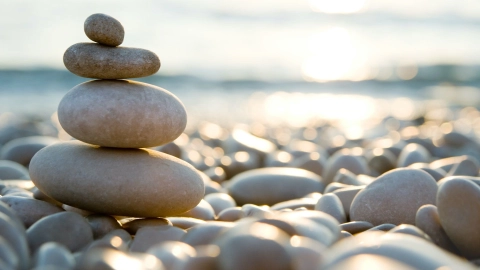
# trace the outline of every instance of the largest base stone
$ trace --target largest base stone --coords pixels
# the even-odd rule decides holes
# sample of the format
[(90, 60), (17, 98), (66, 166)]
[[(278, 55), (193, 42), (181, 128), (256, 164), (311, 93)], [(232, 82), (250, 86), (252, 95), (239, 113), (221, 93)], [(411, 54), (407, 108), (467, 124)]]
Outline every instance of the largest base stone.
[(203, 181), (198, 171), (186, 162), (166, 154), (148, 149), (123, 149), (99, 147), (76, 141), (58, 143), (44, 148), (32, 158), (30, 165), (31, 179), (39, 189), (47, 195), (65, 204), (93, 212), (114, 215), (145, 217), (157, 217), (181, 214), (195, 207), (202, 200), (204, 193), (204, 186)]

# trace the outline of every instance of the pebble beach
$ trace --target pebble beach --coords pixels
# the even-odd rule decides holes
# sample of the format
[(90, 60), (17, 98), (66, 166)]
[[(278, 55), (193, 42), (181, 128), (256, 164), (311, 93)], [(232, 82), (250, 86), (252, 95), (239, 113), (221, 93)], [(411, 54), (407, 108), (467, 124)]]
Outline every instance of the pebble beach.
[(478, 269), (480, 265), (480, 164), (480, 111), (467, 88), (450, 101), (404, 97), (371, 97), (364, 95), (335, 95), (328, 93), (254, 92), (245, 100), (215, 103), (194, 107), (195, 99), (156, 84), (138, 80), (160, 72), (162, 55), (146, 49), (121, 46), (124, 36), (128, 36), (120, 21), (106, 14), (96, 13), (85, 19), (84, 32), (90, 41), (76, 43), (65, 49), (63, 62), (67, 71), (89, 80), (74, 86), (60, 98), (56, 112), (52, 116), (0, 113), (0, 269), (139, 269), (178, 270), (283, 269), (287, 270), (334, 269)]

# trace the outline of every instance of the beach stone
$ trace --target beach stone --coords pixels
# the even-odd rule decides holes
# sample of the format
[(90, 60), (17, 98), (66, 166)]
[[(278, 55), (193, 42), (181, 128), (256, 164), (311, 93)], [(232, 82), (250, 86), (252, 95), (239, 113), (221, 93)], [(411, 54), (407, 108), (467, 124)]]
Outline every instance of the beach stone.
[(386, 232), (391, 230), (396, 227), (396, 225), (389, 223), (384, 223), (371, 228), (367, 230), (367, 232), (374, 231), (382, 231)]
[(146, 254), (126, 253), (118, 250), (107, 248), (94, 248), (83, 253), (79, 259), (75, 269), (119, 269), (120, 267), (124, 267), (130, 269), (155, 270), (164, 270), (162, 262), (152, 255)]
[(98, 239), (103, 237), (104, 236), (108, 233), (117, 229), (121, 229), (122, 228), (119, 222), (114, 218), (112, 216), (99, 214), (94, 214), (86, 217), (87, 222), (88, 222), (91, 227), (93, 234), (94, 239)]
[(321, 177), (313, 173), (302, 169), (280, 167), (278, 168), (264, 168), (251, 170), (240, 174), (234, 177), (227, 188), (229, 193), (239, 205), (250, 203), (260, 205), (272, 205), (281, 202), (302, 197), (312, 192), (322, 192), (326, 185), (322, 181)]
[(241, 207), (232, 207), (225, 209), (217, 215), (217, 216), (216, 220), (221, 221), (235, 221), (241, 219), (243, 216), (244, 218), (244, 213)]
[(446, 176), (447, 174), (446, 172), (439, 168), (438, 169), (434, 169), (430, 168), (428, 163), (415, 163), (408, 166), (410, 168), (416, 169), (420, 169), (426, 172), (432, 176), (437, 182)]
[(4, 197), (21, 197), (33, 199), (33, 193), (22, 188), (11, 186), (10, 187), (6, 187), (1, 190), (1, 195)]
[(62, 212), (64, 210), (57, 206), (50, 203), (38, 200), (31, 198), (20, 197), (14, 196), (5, 196), (0, 198), (0, 200), (8, 205), (15, 213), (20, 219), (26, 228), (30, 227), (33, 224), (40, 219), (46, 216), (57, 213)]
[(348, 187), (354, 187), (353, 185), (349, 185), (336, 182), (330, 182), (326, 187), (324, 191), (324, 194), (330, 193), (338, 189), (340, 189)]
[(217, 183), (221, 183), (226, 180), (226, 174), (225, 170), (221, 167), (217, 167), (212, 167), (204, 171), (205, 174), (213, 181)]
[(88, 78), (112, 80), (115, 79), (121, 79), (145, 77), (155, 74), (160, 69), (160, 60), (156, 54), (148, 50), (138, 48), (120, 47), (112, 47), (95, 43), (78, 43), (69, 47), (65, 52), (63, 56), (63, 61), (66, 68), (71, 72), (79, 76)]
[[(0, 236), (0, 263), (0, 269), (19, 269), (19, 267), (20, 263), (19, 258), (15, 251), (7, 241), (4, 237)], [(3, 263), (6, 265), (2, 265), (1, 263)]]
[(82, 209), (68, 205), (64, 204), (63, 203), (62, 207), (65, 211), (72, 212), (79, 214), (85, 217), (89, 216), (90, 215), (95, 214), (94, 212)]
[(341, 230), (338, 221), (330, 215), (319, 211), (304, 210), (306, 211), (297, 211), (285, 212), (280, 215), (287, 220), (307, 219), (327, 228), (330, 232), (333, 237), (334, 238), (330, 238), (333, 242), (339, 239)]
[[(19, 260), (19, 269), (25, 270), (29, 269), (30, 259), (30, 251), (25, 232), (23, 225), (19, 225), (13, 220), (8, 216), (3, 213), (0, 213), (0, 236), (3, 237), (10, 247), (13, 249)], [(9, 251), (4, 250), (5, 252)]]
[(14, 226), (18, 228), (19, 230), (24, 231), (25, 231), (25, 227), (23, 223), (14, 210), (4, 202), (0, 201), (0, 213), (1, 213), (7, 216), (12, 223), (13, 221)]
[(349, 149), (345, 148), (337, 152), (330, 157), (327, 162), (323, 175), (324, 182), (327, 184), (333, 182), (335, 176), (340, 169), (344, 168), (356, 175), (361, 174), (368, 174), (369, 170), (368, 166), (364, 157), (356, 154), (355, 149)]
[(323, 174), (327, 161), (326, 154), (321, 154), (318, 152), (313, 152), (306, 155), (303, 155), (297, 158), (293, 159), (290, 163), (290, 167), (298, 168), (307, 170), (317, 174), (321, 176)]
[(189, 217), (204, 220), (214, 220), (215, 218), (215, 214), (214, 210), (210, 204), (203, 199), (202, 199), (197, 206), (196, 206), (188, 211), (181, 214), (176, 215), (178, 216), (185, 217)]
[(346, 238), (353, 236), (353, 234), (347, 231), (342, 230), (341, 233), (341, 235), (340, 240)]
[(351, 187), (347, 187), (339, 189), (338, 189), (332, 192), (335, 195), (339, 198), (342, 204), (346, 217), (349, 218), (350, 216), (351, 206), (352, 202), (357, 194), (365, 188), (365, 186), (349, 186)]
[(438, 169), (442, 169), (443, 171), (448, 172), (457, 164), (464, 158), (461, 156), (454, 156), (456, 157), (451, 157), (439, 159), (431, 162), (430, 163), (429, 167), (435, 170)]
[(77, 139), (87, 143), (103, 146), (125, 148), (137, 148), (158, 146), (175, 140), (185, 130), (187, 119), (185, 108), (178, 98), (166, 90), (156, 86), (139, 82), (120, 80), (96, 80), (80, 84), (71, 89), (61, 100), (58, 109), (59, 122), (68, 134)]
[(290, 239), (290, 244), (292, 245), (286, 247), (287, 252), (291, 255), (292, 259), (292, 269), (299, 270), (318, 269), (323, 258), (323, 253), (326, 247), (320, 243), (312, 239), (306, 237), (296, 236), (292, 236)]
[(451, 169), (446, 176), (473, 176), (475, 177), (479, 175), (479, 173), (480, 165), (476, 159), (470, 156), (462, 156), (458, 158), (458, 163), (455, 164)]
[(356, 175), (344, 168), (341, 168), (336, 174), (333, 180), (333, 182), (336, 182), (348, 185), (358, 186), (365, 185), (357, 179), (357, 175)]
[(197, 225), (191, 228), (187, 229), (186, 234), (182, 237), (181, 241), (194, 247), (196, 246), (205, 245), (211, 244), (214, 239), (222, 232), (234, 226), (234, 223), (230, 222), (210, 221), (205, 223)]
[(44, 201), (55, 205), (61, 207), (62, 207), (63, 204), (62, 203), (55, 200), (49, 197), (42, 192), (36, 187), (34, 187), (32, 188), (33, 198), (34, 198), (38, 200)]
[(437, 205), (440, 222), (446, 233), (461, 253), (468, 259), (476, 259), (480, 258), (480, 235), (477, 229), (473, 224), (480, 224), (480, 187), (468, 179), (456, 178), (442, 183), (439, 187), (437, 198)]
[(417, 227), (413, 225), (407, 224), (404, 224), (397, 226), (388, 231), (388, 233), (402, 233), (411, 235), (416, 236), (427, 241), (432, 242), (432, 241), (428, 235), (429, 234), (427, 234)]
[(155, 227), (172, 226), (172, 224), (168, 219), (162, 218), (129, 218), (125, 219), (119, 220), (122, 225), (123, 230), (124, 229), (132, 235), (135, 235), (139, 229), (146, 227)]
[(125, 32), (123, 26), (119, 21), (112, 17), (108, 15), (100, 13), (90, 15), (85, 21), (84, 24), (84, 31), (88, 38), (93, 41), (104, 45), (113, 46), (119, 46), (123, 41)]
[(31, 190), (35, 187), (34, 183), (30, 180), (23, 180), (16, 179), (12, 180), (0, 180), (0, 189), (3, 193), (3, 189), (12, 187), (19, 188), (23, 189), (23, 190), (32, 192), (32, 196), (33, 196), (33, 192), (29, 190)]
[(375, 148), (370, 151), (366, 153), (367, 164), (371, 169), (379, 174), (382, 174), (386, 172), (395, 168), (397, 158), (392, 152), (387, 149), (381, 148)]
[(197, 205), (203, 197), (204, 190), (203, 181), (197, 171), (187, 163), (168, 155), (150, 149), (121, 149), (97, 147), (76, 141), (70, 141), (49, 146), (39, 151), (32, 160), (30, 167), (30, 173), (37, 187), (48, 196), (69, 205), (97, 213), (116, 215), (147, 217), (157, 217), (178, 214), (189, 210)]
[[(274, 211), (277, 211), (285, 209), (298, 209), (296, 208), (304, 207), (309, 210), (314, 210), (316, 203), (317, 205), (318, 197), (317, 199), (311, 198), (298, 198), (300, 199), (295, 199), (282, 202), (276, 204), (271, 206), (270, 209)], [(322, 196), (319, 192), (320, 196), (320, 197)]]
[(424, 205), (417, 210), (416, 216), (415, 225), (429, 236), (433, 243), (442, 248), (455, 254), (458, 254), (458, 250), (452, 242), (441, 225), (439, 216), (437, 208), (435, 205)]
[(185, 230), (197, 225), (205, 223), (206, 221), (199, 219), (187, 217), (168, 217), (167, 219), (171, 222), (173, 226), (180, 228)]
[(79, 250), (88, 244), (93, 241), (93, 234), (90, 226), (83, 216), (72, 212), (61, 212), (47, 216), (39, 220), (30, 227), (27, 231), (27, 237), (31, 252), (34, 252), (42, 245), (47, 242), (56, 242), (65, 246), (72, 252), (78, 251)]
[(245, 151), (235, 152), (221, 157), (219, 166), (224, 170), (227, 179), (230, 179), (240, 173), (250, 170), (255, 169), (260, 167), (260, 158), (258, 154)]
[(292, 160), (293, 160), (293, 156), (289, 153), (285, 151), (279, 150), (276, 151), (268, 154), (265, 159), (264, 164), (265, 167), (287, 167)]
[[(355, 236), (343, 239), (325, 251), (325, 256), (320, 269), (330, 269), (331, 266), (357, 255), (362, 254), (368, 254), (384, 256), (407, 265), (415, 269), (442, 269), (442, 267), (446, 269), (475, 269), (473, 266), (463, 259), (439, 248), (432, 243), (417, 237), (406, 234), (390, 233), (386, 233), (379, 231), (373, 232), (365, 232)], [(385, 269), (395, 269), (390, 266), (389, 266)]]
[(173, 267), (181, 262), (188, 260), (188, 258), (196, 256), (196, 250), (191, 246), (185, 243), (177, 241), (165, 241), (160, 243), (153, 246), (146, 251), (146, 253), (153, 255), (162, 261), (162, 262), (166, 270), (176, 269)]
[(408, 143), (402, 150), (398, 158), (397, 163), (397, 168), (406, 167), (414, 163), (420, 163), (429, 162), (431, 158), (431, 155), (425, 147), (419, 144), (415, 143)]
[(342, 231), (346, 231), (352, 234), (356, 234), (361, 232), (366, 231), (372, 228), (373, 228), (373, 226), (370, 222), (364, 221), (351, 221), (349, 222), (348, 222), (340, 224), (340, 227)]
[(195, 247), (196, 255), (191, 257), (188, 257), (184, 260), (179, 261), (175, 264), (174, 269), (177, 270), (211, 270), (217, 268), (217, 258), (220, 252), (219, 247), (215, 245), (206, 245), (204, 246), (199, 246)]
[(360, 270), (383, 269), (409, 270), (413, 270), (417, 269), (399, 261), (383, 256), (379, 255), (365, 254), (358, 254), (337, 262), (327, 267), (321, 269), (330, 270), (336, 270), (353, 269)]
[(117, 232), (116, 230), (111, 233), (107, 234), (101, 238), (97, 239), (90, 244), (82, 251), (84, 252), (90, 249), (99, 248), (109, 248), (118, 250), (123, 251), (128, 251), (128, 247), (131, 241), (131, 238), (128, 232), (124, 231), (125, 230), (118, 229), (118, 232), (122, 231), (127, 234), (128, 234), (129, 238), (128, 238), (123, 239), (121, 235), (114, 235), (118, 233)]
[(390, 171), (380, 176), (374, 181), (357, 194), (351, 204), (350, 211), (350, 221), (367, 221), (375, 225), (390, 223), (397, 225), (404, 224), (414, 224), (417, 209), (426, 204), (435, 204), (437, 188), (436, 181), (427, 173), (421, 170), (405, 168), (398, 168)]
[(229, 195), (224, 193), (213, 193), (205, 196), (204, 199), (213, 209), (215, 213), (215, 215), (217, 215), (224, 210), (231, 207), (235, 207), (236, 203), (234, 199)]
[(75, 265), (75, 260), (73, 256), (68, 249), (64, 246), (55, 242), (47, 242), (40, 246), (36, 252), (33, 260), (34, 268), (37, 269), (73, 269)]
[(146, 252), (150, 248), (159, 243), (166, 241), (179, 241), (186, 234), (185, 230), (173, 226), (167, 225), (162, 226), (150, 227), (144, 227), (139, 229), (136, 234), (130, 246), (130, 252)]
[(255, 154), (260, 157), (260, 162), (264, 163), (263, 162), (267, 155), (274, 152), (277, 148), (275, 144), (268, 140), (263, 138), (258, 137), (243, 129), (239, 127), (235, 127), (232, 131), (228, 139), (222, 142), (222, 146), (226, 153), (231, 153), (235, 152), (244, 151)]
[(323, 212), (328, 214), (335, 218), (339, 223), (345, 223), (347, 220), (345, 212), (342, 203), (338, 197), (334, 194), (330, 193), (322, 196), (318, 201), (315, 207), (315, 210)]
[(10, 141), (1, 147), (0, 156), (0, 160), (8, 160), (16, 162), (24, 166), (28, 167), (31, 159), (34, 155), (38, 151), (46, 146), (50, 145), (59, 141), (56, 137), (42, 136), (29, 136), (15, 139)]
[(30, 179), (29, 175), (29, 171), (22, 165), (16, 162), (8, 160), (0, 160), (0, 179), (6, 180), (11, 179), (21, 179), (23, 180)]

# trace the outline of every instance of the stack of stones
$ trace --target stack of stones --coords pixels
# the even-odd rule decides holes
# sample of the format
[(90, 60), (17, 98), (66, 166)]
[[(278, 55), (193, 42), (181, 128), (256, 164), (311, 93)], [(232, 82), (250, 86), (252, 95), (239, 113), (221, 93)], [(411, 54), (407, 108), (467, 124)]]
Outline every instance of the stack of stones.
[(172, 156), (146, 148), (167, 144), (175, 139), (185, 130), (187, 119), (185, 108), (178, 98), (164, 89), (148, 84), (124, 79), (150, 76), (160, 69), (160, 60), (153, 52), (137, 48), (117, 47), (123, 42), (124, 30), (119, 21), (105, 14), (94, 14), (87, 18), (84, 25), (85, 33), (94, 43), (77, 43), (68, 48), (64, 55), (64, 63), (68, 70), (79, 76), (96, 79), (76, 86), (67, 93), (59, 104), (58, 113), (59, 121), (64, 130), (78, 141), (61, 142), (44, 148), (35, 155), (30, 164), (30, 175), (37, 188), (50, 197), (64, 204), (96, 213), (136, 217), (162, 217), (181, 214), (195, 207), (204, 196), (204, 185), (200, 173), (189, 164)]

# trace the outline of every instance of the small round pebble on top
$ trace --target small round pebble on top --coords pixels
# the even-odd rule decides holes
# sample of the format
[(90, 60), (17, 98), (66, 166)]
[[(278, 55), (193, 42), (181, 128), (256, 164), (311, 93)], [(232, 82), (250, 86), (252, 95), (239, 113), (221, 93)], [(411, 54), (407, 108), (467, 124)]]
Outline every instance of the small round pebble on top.
[(97, 13), (92, 15), (87, 18), (84, 24), (84, 31), (88, 38), (103, 45), (114, 46), (119, 46), (123, 41), (125, 32), (123, 26), (119, 21), (112, 17), (108, 15), (100, 13)]

